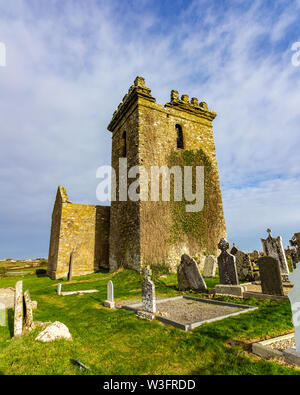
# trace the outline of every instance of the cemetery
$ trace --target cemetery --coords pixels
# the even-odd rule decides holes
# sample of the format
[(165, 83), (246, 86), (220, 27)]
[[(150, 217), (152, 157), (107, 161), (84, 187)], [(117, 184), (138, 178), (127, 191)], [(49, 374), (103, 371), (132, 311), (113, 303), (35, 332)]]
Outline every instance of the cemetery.
[[(114, 272), (101, 271), (83, 276), (72, 276), (72, 266), (66, 278), (52, 280), (46, 275), (29, 274), (18, 277), (2, 276), (0, 294), (0, 372), (4, 374), (214, 374), (300, 374), (299, 330), (300, 290), (297, 286), (300, 280), (298, 254), (297, 233), (291, 238), (290, 247), (284, 251), (280, 238), (274, 238), (269, 230), (265, 252), (244, 253), (235, 246), (230, 251), (230, 243), (224, 238), (218, 244), (219, 256), (207, 256), (201, 265), (193, 258), (183, 254), (177, 268), (177, 273), (162, 274), (146, 266), (141, 273), (126, 269), (120, 269)], [(268, 249), (268, 243), (277, 245), (276, 249)], [(263, 249), (266, 242), (262, 239)]]

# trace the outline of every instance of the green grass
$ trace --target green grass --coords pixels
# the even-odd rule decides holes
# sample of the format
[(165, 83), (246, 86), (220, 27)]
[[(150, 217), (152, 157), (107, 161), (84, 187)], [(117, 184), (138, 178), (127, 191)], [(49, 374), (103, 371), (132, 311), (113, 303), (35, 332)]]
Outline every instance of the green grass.
[[(45, 344), (33, 341), (41, 329), (37, 329), (22, 338), (16, 339), (11, 338), (13, 318), (11, 309), (8, 313), (9, 326), (0, 328), (0, 374), (103, 374), (227, 374), (299, 374), (300, 371), (273, 361), (264, 361), (248, 352), (251, 341), (267, 338), (289, 332), (293, 329), (289, 302), (280, 302), (252, 299), (247, 301), (227, 298), (220, 299), (258, 306), (258, 310), (210, 324), (206, 324), (191, 332), (184, 332), (156, 321), (150, 322), (137, 319), (133, 312), (122, 310), (108, 310), (101, 305), (106, 298), (106, 285), (111, 273), (98, 273), (73, 279), (73, 281), (88, 281), (68, 284), (66, 281), (51, 281), (48, 277), (40, 277), (29, 275), (22, 277), (24, 290), (29, 289), (33, 300), (38, 300), (38, 308), (34, 313), (34, 320), (39, 321), (60, 321), (67, 325), (73, 337), (73, 343), (62, 340)], [(135, 272), (124, 270), (113, 277), (116, 299), (139, 298), (142, 277)], [(155, 279), (157, 296), (174, 296), (185, 293), (178, 292), (176, 274)], [(59, 282), (63, 283), (63, 291), (91, 289), (99, 289), (99, 293), (61, 297), (56, 294), (56, 286)], [(18, 278), (0, 277), (0, 288), (14, 286)], [(71, 359), (78, 359), (91, 369), (88, 371), (80, 371), (78, 367), (72, 364)], [(209, 289), (218, 283), (218, 279), (206, 279)]]

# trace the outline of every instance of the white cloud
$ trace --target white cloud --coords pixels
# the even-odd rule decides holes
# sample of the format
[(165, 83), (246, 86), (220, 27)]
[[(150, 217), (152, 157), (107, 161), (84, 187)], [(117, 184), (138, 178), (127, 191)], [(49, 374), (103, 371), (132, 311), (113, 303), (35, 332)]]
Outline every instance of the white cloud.
[[(244, 2), (232, 1), (232, 8), (223, 9), (218, 1), (193, 1), (170, 20), (162, 17), (158, 11), (150, 11), (151, 1), (144, 1), (137, 7), (131, 7), (122, 2), (73, 1), (27, 2), (19, 0), (12, 2), (0, 2), (0, 38), (7, 46), (7, 67), (0, 70), (0, 125), (1, 165), (0, 169), (1, 205), (0, 214), (6, 229), (19, 226), (19, 243), (29, 221), (44, 235), (48, 232), (53, 201), (58, 183), (66, 186), (72, 201), (96, 203), (95, 192), (97, 183), (95, 172), (98, 166), (110, 163), (111, 135), (105, 130), (112, 114), (136, 76), (142, 74), (159, 103), (168, 102), (170, 89), (175, 89), (208, 102), (209, 106), (219, 114), (214, 123), (217, 154), (219, 163), (229, 237), (249, 248), (265, 226), (277, 226), (275, 230), (292, 233), (296, 231), (300, 211), (291, 195), (284, 195), (285, 187), (299, 195), (299, 133), (300, 69), (291, 65), (291, 42), (299, 41), (299, 37), (287, 34), (299, 16), (299, 2), (289, 1), (288, 6), (276, 5), (267, 8), (263, 1), (255, 1), (247, 8)], [(240, 227), (239, 218), (246, 218), (250, 225)]]

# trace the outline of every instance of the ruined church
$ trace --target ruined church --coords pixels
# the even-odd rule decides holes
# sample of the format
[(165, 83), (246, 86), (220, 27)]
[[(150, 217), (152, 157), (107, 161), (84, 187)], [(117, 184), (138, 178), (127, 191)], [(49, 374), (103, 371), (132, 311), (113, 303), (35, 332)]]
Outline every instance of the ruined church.
[(119, 157), (126, 157), (128, 169), (134, 166), (143, 166), (148, 170), (153, 166), (181, 166), (204, 166), (204, 208), (198, 212), (186, 212), (186, 202), (172, 200), (144, 201), (112, 201), (111, 206), (85, 205), (71, 202), (64, 188), (59, 185), (53, 210), (47, 274), (53, 279), (63, 278), (68, 275), (71, 256), (72, 258), (72, 275), (84, 275), (103, 269), (114, 271), (121, 267), (141, 271), (145, 265), (157, 266), (175, 272), (180, 262), (181, 254), (186, 253), (200, 262), (205, 255), (217, 255), (219, 239), (226, 237), (226, 230), (213, 132), (212, 123), (217, 114), (209, 110), (207, 104), (194, 97), (190, 100), (188, 95), (179, 96), (178, 91), (172, 90), (170, 102), (164, 105), (157, 104), (143, 77), (137, 77), (115, 112), (108, 127), (112, 137), (112, 166), (116, 171), (117, 193), (119, 184), (118, 175)]

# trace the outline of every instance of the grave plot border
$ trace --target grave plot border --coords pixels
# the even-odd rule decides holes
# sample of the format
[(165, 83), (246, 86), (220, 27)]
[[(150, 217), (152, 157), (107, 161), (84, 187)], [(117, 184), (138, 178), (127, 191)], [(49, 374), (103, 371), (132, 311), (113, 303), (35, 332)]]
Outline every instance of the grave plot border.
[[(190, 331), (206, 323), (210, 323), (228, 318), (252, 311), (259, 309), (257, 307), (246, 305), (233, 303), (200, 298), (188, 296), (178, 296), (173, 298), (159, 299), (157, 300), (157, 304), (174, 300), (183, 299), (187, 299), (201, 302), (205, 303), (218, 305), (222, 306), (235, 307), (240, 308), (241, 310), (231, 313), (226, 314), (221, 316), (209, 319), (186, 324), (181, 323), (158, 315), (155, 316), (155, 319), (163, 323), (171, 325), (179, 329), (186, 331)], [(125, 305), (121, 306), (121, 308), (132, 311), (138, 311), (143, 304), (139, 303), (137, 304), (129, 305)]]

